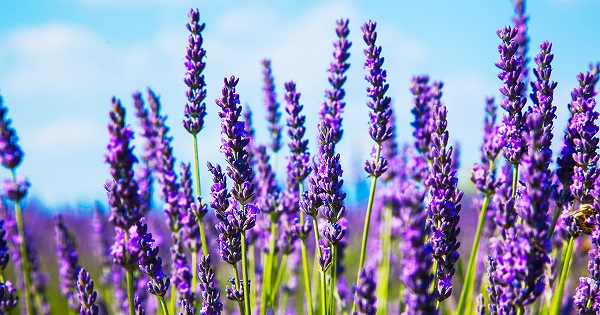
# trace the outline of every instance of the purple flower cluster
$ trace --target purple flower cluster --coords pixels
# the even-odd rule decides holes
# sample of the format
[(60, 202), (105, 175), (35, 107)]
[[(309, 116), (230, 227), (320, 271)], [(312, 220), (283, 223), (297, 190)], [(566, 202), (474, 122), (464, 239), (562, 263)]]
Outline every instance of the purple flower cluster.
[(503, 149), (504, 157), (512, 164), (518, 164), (522, 156), (526, 150), (526, 144), (522, 137), (523, 130), (526, 118), (523, 109), (527, 101), (524, 92), (526, 88), (523, 76), (524, 61), (522, 57), (518, 55), (519, 44), (515, 38), (519, 33), (519, 29), (508, 27), (496, 31), (502, 41), (498, 47), (500, 54), (500, 61), (496, 62), (496, 66), (502, 70), (498, 76), (504, 84), (499, 90), (505, 97), (500, 104), (507, 112), (503, 117), (503, 124), (501, 131), (505, 139), (506, 143)]
[(279, 102), (278, 104), (275, 90), (274, 79), (272, 75), (271, 60), (266, 59), (262, 61), (263, 68), (264, 86), (263, 90), (264, 92), (264, 101), (267, 112), (267, 121), (269, 122), (268, 129), (273, 141), (270, 145), (271, 150), (276, 153), (282, 148), (281, 140), (282, 136), (281, 133), (282, 127), (280, 124), (281, 113), (279, 110)]
[(210, 265), (211, 263), (210, 256), (202, 256), (198, 265), (198, 276), (200, 284), (200, 290), (202, 298), (202, 306), (200, 310), (200, 314), (213, 315), (220, 315), (223, 309), (223, 305), (220, 301), (220, 293), (216, 285), (215, 274)]
[(494, 163), (504, 144), (504, 140), (498, 131), (499, 126), (496, 125), (496, 111), (497, 107), (494, 103), (494, 99), (489, 97), (486, 101), (486, 113), (484, 123), (484, 139), (481, 149), (481, 163), (477, 163), (473, 168), (471, 179), (477, 189), (482, 193), (489, 196), (493, 195), (495, 191), (496, 179), (496, 168)]
[(291, 141), (288, 143), (291, 153), (288, 158), (287, 169), (288, 176), (293, 179), (298, 183), (302, 182), (307, 178), (311, 171), (309, 164), (310, 155), (308, 152), (308, 139), (304, 139), (306, 129), (304, 125), (306, 120), (306, 116), (301, 114), (304, 106), (300, 105), (299, 101), (301, 94), (296, 91), (296, 86), (295, 82), (291, 81), (284, 84), (287, 93), (284, 96), (286, 103), (285, 109), (289, 116), (287, 119), (288, 128), (287, 133)]
[(5, 168), (12, 170), (16, 169), (22, 161), (23, 156), (23, 152), (18, 144), (18, 138), (14, 129), (11, 125), (12, 121), (7, 116), (8, 108), (3, 105), (3, 99), (0, 95), (0, 161)]
[[(428, 223), (431, 229), (431, 236), (428, 241), (432, 248), (432, 254), (437, 263), (437, 285), (436, 290), (438, 302), (449, 298), (453, 287), (451, 281), (455, 272), (454, 265), (458, 260), (459, 256), (458, 249), (461, 243), (457, 241), (460, 230), (458, 223), (460, 219), (461, 201), (463, 194), (457, 187), (458, 182), (456, 172), (452, 171), (452, 147), (448, 148), (447, 113), (446, 107), (437, 97), (433, 97), (432, 114), (434, 119), (432, 124), (435, 131), (432, 135), (432, 148), (431, 152), (432, 169), (430, 175), (425, 184), (431, 187), (430, 193), (431, 197), (428, 207), (429, 218)], [(441, 93), (442, 82), (434, 82), (431, 87), (434, 93)]]
[(80, 269), (77, 279), (77, 297), (81, 305), (80, 308), (80, 315), (99, 315), (99, 307), (95, 304), (97, 297), (97, 293), (94, 289), (94, 283), (89, 273), (84, 269)]
[(355, 287), (356, 294), (355, 299), (357, 307), (357, 311), (353, 313), (356, 315), (373, 315), (377, 313), (377, 298), (375, 294), (376, 288), (375, 276), (375, 272), (371, 269), (369, 267), (365, 267), (360, 271), (359, 276), (358, 283)]
[(164, 273), (162, 269), (162, 260), (158, 255), (159, 250), (158, 246), (153, 247), (155, 241), (152, 237), (152, 234), (148, 232), (147, 225), (141, 221), (137, 225), (137, 232), (139, 236), (138, 241), (139, 250), (140, 254), (139, 259), (139, 270), (151, 278), (147, 285), (149, 292), (154, 295), (164, 297), (170, 285), (170, 280)]
[(79, 262), (78, 254), (75, 247), (73, 237), (65, 225), (62, 215), (57, 215), (55, 218), (55, 230), (56, 252), (59, 268), (58, 275), (59, 273), (60, 284), (59, 288), (63, 296), (68, 299), (70, 308), (74, 310), (79, 309), (79, 304), (76, 298), (78, 276), (81, 269)]
[(529, 38), (527, 32), (527, 28), (529, 16), (525, 14), (526, 6), (526, 0), (513, 0), (515, 14), (513, 17), (513, 26), (518, 32), (515, 40), (519, 47), (517, 51), (517, 56), (521, 57), (523, 61), (522, 76), (523, 81), (527, 81), (528, 75), (528, 68), (529, 58), (527, 57), (529, 45)]
[(431, 108), (431, 97), (429, 81), (429, 77), (425, 75), (420, 76), (416, 76), (411, 79), (411, 86), (410, 90), (413, 95), (413, 106), (410, 112), (414, 115), (415, 119), (411, 124), (414, 128), (413, 135), (415, 142), (415, 146), (417, 150), (426, 156), (431, 147), (431, 136), (434, 131), (431, 124), (432, 111)]
[(206, 104), (203, 102), (206, 97), (205, 78), (202, 72), (206, 65), (203, 60), (206, 55), (206, 51), (202, 46), (203, 42), (203, 38), (201, 34), (205, 27), (205, 23), (199, 23), (200, 15), (198, 9), (191, 9), (188, 14), (189, 20), (186, 26), (190, 34), (188, 38), (188, 45), (185, 58), (186, 76), (183, 81), (188, 87), (186, 94), (187, 102), (184, 107), (184, 112), (185, 118), (183, 121), (184, 128), (191, 134), (195, 136), (204, 127), (204, 118), (206, 115)]

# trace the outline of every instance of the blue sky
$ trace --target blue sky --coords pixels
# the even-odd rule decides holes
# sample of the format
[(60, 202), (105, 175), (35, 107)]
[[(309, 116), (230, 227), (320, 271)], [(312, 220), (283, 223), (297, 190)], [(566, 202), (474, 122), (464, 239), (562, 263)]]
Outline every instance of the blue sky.
[[(208, 116), (206, 129), (200, 134), (201, 160), (220, 161), (218, 110), (213, 100), (220, 94), (223, 77), (233, 74), (240, 77), (239, 90), (242, 102), (254, 110), (259, 141), (267, 140), (262, 101), (260, 60), (271, 57), (279, 98), (283, 104), (283, 82), (296, 80), (308, 118), (309, 139), (315, 139), (316, 114), (327, 85), (327, 67), (330, 60), (336, 18), (350, 18), (352, 48), (347, 83), (347, 110), (344, 118), (345, 138), (340, 144), (345, 180), (350, 183), (366, 176), (361, 166), (372, 145), (367, 130), (367, 112), (360, 25), (370, 19), (378, 22), (378, 43), (382, 46), (390, 87), (389, 94), (394, 100), (400, 140), (410, 140), (411, 126), (409, 81), (412, 75), (427, 73), (434, 79), (445, 81), (444, 100), (448, 107), (451, 141), (461, 141), (463, 170), (461, 176), (465, 190), (470, 187), (469, 169), (479, 156), (484, 97), (498, 94), (499, 81), (494, 63), (498, 58), (496, 29), (510, 23), (513, 11), (511, 1), (455, 1), (435, 0), (413, 1), (254, 1), (78, 0), (33, 1), (3, 0), (0, 4), (0, 89), (26, 155), (19, 173), (28, 177), (32, 183), (31, 195), (51, 206), (106, 201), (102, 185), (109, 175), (103, 160), (107, 139), (106, 123), (112, 95), (120, 97), (129, 110), (128, 122), (137, 127), (131, 108), (131, 93), (150, 87), (161, 96), (164, 112), (172, 129), (174, 150), (178, 161), (192, 160), (191, 138), (181, 126), (185, 87), (183, 62), (187, 40), (185, 25), (189, 8), (199, 7), (202, 19), (207, 25), (204, 35), (207, 54)], [(575, 74), (587, 70), (589, 62), (600, 60), (600, 42), (598, 38), (600, 2), (595, 0), (539, 0), (528, 3), (527, 10), (530, 15), (531, 58), (537, 53), (539, 43), (547, 39), (554, 43), (554, 80), (559, 82), (555, 103), (558, 107), (557, 140), (562, 137), (570, 91), (576, 84)], [(0, 177), (9, 177), (8, 171), (1, 170)], [(205, 188), (209, 176), (203, 172)]]

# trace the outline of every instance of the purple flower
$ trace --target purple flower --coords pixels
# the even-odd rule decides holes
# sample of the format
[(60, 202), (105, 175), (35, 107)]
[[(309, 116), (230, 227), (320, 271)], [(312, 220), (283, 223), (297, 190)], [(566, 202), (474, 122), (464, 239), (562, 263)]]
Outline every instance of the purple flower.
[(0, 289), (3, 293), (0, 299), (0, 310), (9, 313), (17, 306), (19, 299), (16, 290), (13, 285), (11, 281), (7, 281), (3, 283), (0, 282)]
[(5, 224), (5, 220), (3, 219), (4, 220), (0, 220), (0, 273), (4, 273), (3, 272), (6, 268), (6, 267), (10, 260), (10, 256), (9, 249), (7, 245), (7, 240), (8, 238), (7, 231), (4, 226)]
[(529, 59), (527, 56), (529, 48), (529, 38), (527, 32), (527, 23), (529, 19), (529, 16), (525, 14), (525, 0), (513, 0), (515, 13), (513, 17), (513, 27), (518, 30), (517, 37), (516, 35), (515, 40), (519, 47), (517, 51), (517, 55), (523, 59), (522, 80), (527, 82), (528, 75), (528, 71), (527, 64), (529, 63)]
[(185, 300), (189, 303), (194, 302), (194, 296), (192, 290), (191, 281), (193, 276), (191, 270), (191, 269), (187, 263), (187, 258), (183, 248), (182, 241), (178, 238), (172, 235), (173, 245), (171, 248), (171, 256), (172, 262), (171, 271), (172, 285), (177, 288), (181, 300)]
[(377, 298), (375, 293), (376, 287), (375, 274), (373, 270), (369, 267), (365, 267), (360, 271), (359, 276), (358, 283), (355, 287), (356, 292), (355, 301), (357, 307), (357, 311), (353, 314), (358, 315), (358, 314), (365, 315), (372, 315), (376, 314), (377, 310)]
[(296, 91), (296, 86), (295, 82), (291, 81), (284, 84), (287, 92), (284, 97), (286, 102), (285, 109), (289, 116), (287, 119), (288, 128), (287, 133), (290, 138), (289, 146), (291, 153), (288, 158), (287, 167), (288, 177), (299, 183), (303, 182), (310, 173), (311, 169), (309, 165), (310, 154), (308, 152), (308, 139), (304, 139), (306, 128), (304, 127), (306, 116), (300, 114), (304, 106), (299, 104), (300, 93)]
[(220, 293), (216, 285), (215, 274), (210, 265), (210, 256), (202, 256), (198, 265), (198, 275), (200, 287), (199, 291), (202, 296), (202, 307), (199, 314), (212, 315), (220, 315), (223, 309), (223, 305), (220, 301)]
[(271, 60), (266, 59), (262, 61), (263, 69), (264, 85), (263, 89), (264, 93), (264, 101), (267, 112), (267, 120), (269, 123), (268, 127), (272, 140), (270, 147), (273, 152), (277, 153), (280, 149), (282, 145), (281, 142), (281, 131), (282, 127), (280, 124), (281, 113), (279, 110), (279, 104), (277, 101), (275, 90), (274, 79), (272, 75), (271, 64)]
[(202, 72), (206, 65), (203, 60), (206, 55), (206, 50), (202, 47), (203, 41), (201, 33), (205, 27), (205, 23), (199, 24), (200, 15), (198, 9), (191, 9), (188, 14), (189, 20), (186, 27), (190, 33), (188, 40), (188, 45), (185, 58), (186, 75), (183, 82), (188, 86), (186, 93), (187, 102), (184, 107), (184, 112), (185, 118), (183, 121), (183, 126), (190, 134), (195, 135), (203, 128), (204, 122), (204, 118), (206, 115), (206, 104), (203, 102), (206, 97), (205, 78)]
[(134, 301), (134, 305), (135, 315), (144, 315), (146, 314), (144, 309), (141, 303), (141, 301), (139, 297), (135, 297)]
[(181, 185), (179, 205), (183, 215), (180, 219), (183, 227), (183, 232), (182, 237), (191, 253), (197, 253), (202, 245), (200, 239), (199, 227), (197, 223), (198, 217), (202, 218), (208, 211), (207, 206), (203, 203), (201, 197), (198, 198), (197, 202), (194, 202), (193, 196), (190, 164), (181, 163)]
[(255, 180), (256, 180), (258, 189), (256, 194), (255, 201), (256, 205), (263, 213), (270, 214), (272, 220), (277, 220), (283, 210), (280, 206), (279, 199), (280, 199), (281, 189), (278, 185), (276, 178), (270, 163), (269, 162), (269, 157), (266, 151), (266, 147), (260, 144), (255, 151), (256, 165), (257, 171)]
[(431, 144), (431, 135), (433, 132), (431, 124), (431, 119), (432, 115), (431, 110), (431, 96), (429, 82), (429, 77), (425, 75), (421, 76), (416, 76), (411, 79), (412, 86), (410, 90), (413, 95), (413, 102), (414, 106), (410, 111), (414, 115), (415, 119), (411, 124), (414, 128), (413, 135), (415, 139), (415, 146), (417, 150), (426, 156), (430, 150)]
[(525, 122), (525, 113), (523, 113), (523, 109), (527, 101), (525, 94), (525, 85), (523, 75), (524, 62), (523, 57), (518, 55), (519, 45), (516, 38), (519, 33), (519, 29), (508, 27), (496, 31), (502, 41), (498, 48), (500, 55), (500, 61), (496, 62), (496, 66), (502, 70), (498, 75), (504, 85), (500, 87), (500, 91), (505, 97), (500, 104), (507, 112), (503, 117), (503, 124), (501, 132), (506, 140), (506, 144), (503, 150), (505, 158), (512, 164), (518, 164), (526, 149), (526, 145), (522, 138), (522, 134)]
[(11, 201), (18, 202), (25, 197), (30, 187), (30, 182), (26, 178), (21, 176), (18, 176), (13, 179), (5, 179), (3, 182), (3, 189), (4, 195), (8, 197)]
[(133, 133), (130, 128), (125, 126), (125, 110), (120, 101), (113, 97), (112, 100), (112, 110), (110, 114), (111, 123), (109, 123), (108, 127), (110, 138), (107, 148), (108, 152), (105, 156), (105, 162), (109, 164), (109, 168), (113, 181), (107, 181), (104, 187), (107, 190), (108, 202), (111, 208), (111, 214), (109, 220), (112, 224), (122, 229), (128, 229), (136, 223), (142, 215), (140, 211), (140, 199), (138, 193), (138, 185), (134, 179), (133, 164), (137, 162), (137, 158), (133, 155), (130, 143), (133, 138)]
[(473, 168), (471, 180), (479, 191), (489, 196), (493, 195), (495, 191), (496, 173), (496, 167), (492, 167), (492, 166), (504, 144), (503, 138), (498, 131), (498, 127), (496, 124), (496, 106), (493, 98), (488, 98), (486, 101), (486, 114), (484, 122), (484, 137), (481, 149), (482, 153), (481, 158), (481, 163), (476, 164)]
[(8, 108), (3, 105), (3, 99), (0, 95), (0, 161), (5, 168), (12, 170), (17, 168), (21, 162), (24, 154), (19, 145), (18, 144), (18, 138), (15, 129), (11, 127), (12, 121), (6, 117), (8, 110)]
[(330, 74), (328, 80), (332, 88), (325, 91), (326, 99), (321, 105), (319, 112), (320, 120), (326, 120), (333, 130), (332, 131), (333, 142), (338, 143), (342, 137), (343, 131), (341, 127), (342, 121), (341, 114), (343, 113), (345, 106), (344, 98), (345, 92), (343, 85), (346, 81), (345, 72), (349, 69), (350, 65), (347, 61), (350, 56), (349, 49), (352, 43), (348, 41), (349, 30), (348, 26), (349, 20), (341, 19), (337, 21), (336, 34), (338, 38), (333, 44), (334, 48), (333, 56), (335, 60), (330, 63), (328, 71)]
[(164, 297), (170, 285), (170, 280), (164, 273), (162, 269), (162, 260), (158, 255), (159, 249), (157, 246), (153, 247), (155, 241), (152, 237), (152, 234), (148, 232), (147, 225), (141, 221), (137, 225), (137, 232), (139, 236), (137, 239), (140, 254), (139, 263), (139, 267), (142, 272), (151, 278), (147, 285), (150, 293), (154, 295)]
[(62, 295), (68, 299), (70, 308), (74, 310), (79, 309), (79, 304), (76, 298), (77, 284), (77, 280), (81, 267), (79, 264), (78, 256), (72, 235), (68, 230), (61, 215), (57, 215), (55, 218), (55, 230), (56, 252), (59, 268), (58, 272), (60, 281), (60, 288)]
[[(432, 135), (432, 148), (430, 152), (432, 167), (429, 177), (424, 183), (430, 187), (431, 200), (428, 206), (428, 212), (429, 216), (428, 223), (431, 228), (431, 232), (428, 243), (432, 248), (432, 255), (438, 264), (436, 277), (438, 285), (436, 289), (437, 299), (441, 302), (450, 296), (452, 289), (451, 279), (455, 271), (454, 266), (459, 257), (458, 249), (460, 244), (457, 240), (460, 230), (458, 223), (460, 219), (461, 201), (463, 194), (457, 187), (458, 181), (456, 174), (452, 169), (452, 147), (448, 148), (447, 113), (446, 106), (435, 96), (432, 104), (433, 126), (435, 131)], [(442, 83), (435, 82), (431, 85), (433, 90), (441, 90)]]
[(193, 315), (195, 311), (194, 307), (189, 304), (186, 300), (181, 300), (181, 304), (179, 313), (177, 314), (182, 315)]
[(95, 304), (97, 297), (97, 293), (94, 289), (94, 283), (89, 273), (85, 269), (81, 269), (78, 275), (77, 286), (77, 298), (81, 304), (80, 309), (80, 315), (99, 315), (99, 307)]

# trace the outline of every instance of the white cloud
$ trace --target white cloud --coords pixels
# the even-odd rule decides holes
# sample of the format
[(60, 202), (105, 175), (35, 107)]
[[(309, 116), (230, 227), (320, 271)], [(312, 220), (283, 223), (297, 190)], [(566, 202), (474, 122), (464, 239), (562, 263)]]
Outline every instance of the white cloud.
[(104, 131), (105, 127), (99, 121), (90, 119), (86, 117), (63, 117), (56, 120), (53, 120), (48, 123), (37, 128), (24, 133), (26, 139), (31, 139), (23, 144), (30, 148), (30, 152), (42, 152), (46, 155), (67, 155), (73, 152), (88, 150), (98, 145), (95, 140), (105, 138)]

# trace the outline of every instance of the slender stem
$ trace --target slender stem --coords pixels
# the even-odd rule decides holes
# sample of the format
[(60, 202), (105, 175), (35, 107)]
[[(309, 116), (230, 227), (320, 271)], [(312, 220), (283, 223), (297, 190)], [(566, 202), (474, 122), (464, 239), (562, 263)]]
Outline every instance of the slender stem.
[(337, 284), (336, 278), (337, 254), (337, 246), (332, 246), (332, 259), (330, 285), (330, 289), (328, 301), (329, 310), (329, 314), (333, 315), (335, 312), (336, 302), (334, 298), (334, 294), (336, 290)]
[[(251, 279), (257, 279), (256, 276), (256, 268), (253, 266), (256, 266), (255, 259), (255, 245), (251, 243), (249, 246), (248, 250), (249, 252), (248, 259), (250, 266), (252, 266), (250, 269), (250, 273)], [(251, 286), (250, 290), (251, 299), (252, 301), (256, 301), (256, 294), (257, 296), (256, 287), (258, 286)]]
[[(307, 301), (308, 315), (313, 315), (313, 310), (312, 295), (310, 281), (307, 252), (306, 247), (306, 239), (301, 239), (301, 254), (303, 270), (304, 285)], [(299, 181), (299, 200), (302, 201), (303, 195), (302, 197), (303, 191), (303, 183)], [(300, 215), (300, 224), (304, 224), (304, 211), (300, 210), (299, 217)]]
[[(250, 296), (248, 272), (247, 248), (245, 231), (242, 231), (241, 235), (242, 257), (242, 277), (244, 292), (244, 299), (246, 314), (251, 315), (252, 311), (251, 306)], [(243, 207), (243, 203), (241, 206)]]
[[(314, 231), (316, 247), (316, 250), (319, 257), (322, 255), (321, 248), (319, 245), (319, 230), (317, 218), (317, 217), (316, 213), (314, 216), (312, 216), (314, 224)], [(315, 258), (316, 260), (317, 256), (315, 256)]]
[[(197, 196), (201, 197), (201, 185), (200, 180), (199, 161), (197, 139), (197, 134), (193, 134), (194, 155), (195, 177), (195, 184), (196, 192)], [(205, 231), (204, 227), (203, 216), (202, 218), (198, 218), (198, 222), (200, 233), (201, 240), (201, 244), (204, 256), (209, 256), (208, 250)], [(196, 288), (194, 286), (193, 291), (195, 292)], [(202, 200), (202, 205), (204, 205), (204, 200)]]
[(382, 223), (381, 227), (380, 238), (382, 256), (379, 268), (378, 293), (378, 303), (377, 308), (378, 314), (384, 315), (387, 314), (387, 310), (389, 291), (389, 287), (391, 250), (391, 224), (392, 216), (390, 207), (385, 207), (383, 211)]
[(327, 306), (326, 299), (327, 301), (326, 288), (326, 271), (321, 269), (320, 270), (320, 275), (321, 279), (320, 283), (321, 297), (320, 302), (321, 300), (321, 315), (326, 315), (327, 313)]
[(456, 312), (458, 314), (463, 314), (465, 310), (468, 301), (473, 301), (472, 296), (472, 289), (474, 285), (477, 262), (477, 257), (479, 245), (486, 217), (490, 196), (491, 195), (486, 194), (483, 201), (479, 215), (479, 218), (476, 232), (471, 252), (467, 269), (467, 273), (465, 278), (463, 287)]
[(568, 245), (563, 255), (563, 264), (560, 277), (559, 283), (557, 288), (555, 288), (556, 293), (553, 297), (553, 301), (551, 311), (551, 315), (558, 315), (560, 312), (560, 307), (561, 305), (565, 282), (570, 269), (571, 264), (574, 241), (575, 238), (572, 235), (569, 239)]
[(553, 218), (549, 231), (548, 235), (548, 239), (551, 239), (553, 235), (556, 225), (561, 213), (562, 209), (562, 203), (557, 202), (556, 207), (556, 211)]
[[(30, 271), (29, 260), (27, 256), (27, 251), (26, 238), (24, 232), (24, 223), (22, 211), (19, 201), (15, 201), (15, 214), (20, 241), (20, 251), (22, 264), (22, 268), (24, 284), (24, 294), (26, 306), (26, 310), (28, 315), (33, 315), (33, 307), (31, 299), (31, 276)], [(14, 167), (11, 171), (13, 179), (13, 184), (17, 187), (16, 180), (16, 171)]]
[[(126, 279), (127, 285), (128, 303), (129, 315), (134, 315), (135, 313), (134, 306), (134, 302), (133, 279), (133, 272), (130, 268), (126, 268)], [(126, 247), (130, 237), (129, 235), (129, 231), (126, 229), (124, 229), (125, 233), (125, 240), (123, 250), (125, 254), (125, 261), (128, 261), (128, 256)]]
[[(240, 291), (240, 285), (239, 274), (237, 266), (237, 264), (233, 264), (232, 266), (234, 274), (235, 286), (236, 290)], [(245, 307), (243, 302), (238, 301), (239, 306), (240, 310), (240, 314), (244, 315), (245, 313)]]
[(266, 311), (269, 305), (271, 291), (272, 289), (272, 276), (274, 255), (275, 245), (276, 223), (271, 216), (271, 221), (269, 243), (269, 251), (266, 258), (266, 262), (264, 270), (264, 275), (262, 283), (261, 301), (261, 305), (260, 314), (262, 315), (266, 314)]
[(160, 296), (159, 299), (161, 307), (163, 314), (168, 315), (169, 315), (169, 313), (166, 302), (163, 296)]
[(195, 301), (197, 285), (198, 274), (197, 267), (197, 257), (198, 253), (196, 251), (192, 251), (191, 253), (192, 265), (192, 295), (194, 298), (192, 307), (195, 307)]
[(512, 183), (512, 195), (510, 195), (514, 198), (516, 195), (517, 186), (518, 182), (519, 174), (519, 164), (514, 164), (513, 176)]
[(287, 269), (287, 265), (288, 254), (284, 254), (275, 279), (275, 283), (273, 287), (271, 288), (270, 301), (270, 305), (275, 305), (276, 297), (277, 297), (277, 293), (282, 281), (283, 281), (283, 277)]
[(170, 308), (169, 308), (172, 313), (175, 313), (176, 309), (176, 300), (177, 290), (176, 286), (172, 285), (171, 287), (170, 304), (169, 303)]
[(438, 260), (434, 258), (433, 263), (432, 270), (432, 274), (434, 278), (434, 280), (431, 286), (430, 291), (431, 293), (435, 292), (436, 289), (438, 284), (437, 269), (438, 271)]

